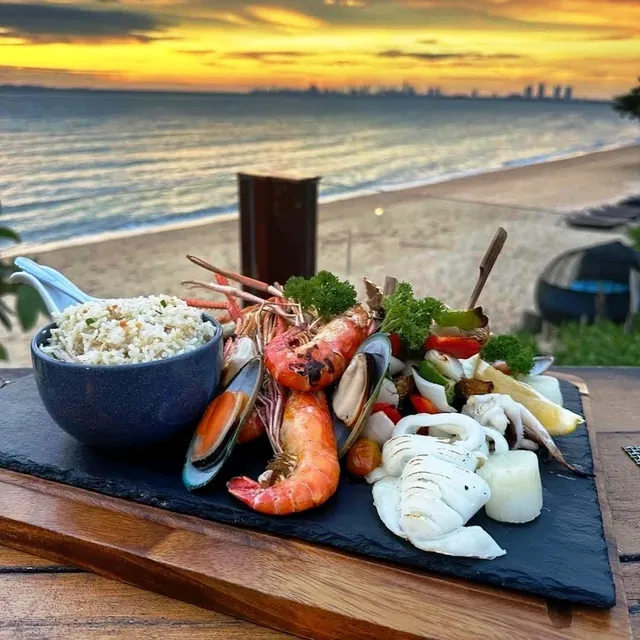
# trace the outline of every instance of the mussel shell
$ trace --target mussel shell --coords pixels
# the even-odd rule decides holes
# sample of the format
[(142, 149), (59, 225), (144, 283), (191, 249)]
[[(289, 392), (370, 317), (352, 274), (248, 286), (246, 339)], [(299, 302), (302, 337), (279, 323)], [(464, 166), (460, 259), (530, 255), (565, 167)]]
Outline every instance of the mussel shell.
[[(531, 376), (540, 375), (544, 374), (554, 363), (554, 356), (535, 356), (533, 366), (527, 375)], [(497, 365), (505, 365), (506, 363), (499, 361), (491, 363), (494, 367)]]
[(540, 375), (544, 373), (553, 365), (554, 361), (554, 356), (536, 356), (534, 359), (534, 365), (528, 375)]
[(225, 388), (221, 389), (220, 393), (227, 391), (241, 391), (246, 394), (247, 398), (246, 402), (235, 422), (229, 429), (215, 450), (206, 460), (198, 462), (196, 467), (192, 462), (192, 455), (196, 440), (195, 433), (188, 449), (182, 475), (183, 482), (190, 491), (203, 487), (213, 479), (222, 467), (232, 452), (243, 424), (252, 412), (262, 383), (264, 368), (262, 358), (256, 357), (247, 362)]
[(331, 404), (335, 415), (349, 428), (355, 424), (369, 397), (371, 384), (371, 367), (368, 362), (367, 353), (356, 353), (347, 367), (334, 390)]
[(333, 413), (334, 429), (340, 457), (344, 456), (348, 450), (361, 434), (372, 408), (376, 401), (388, 369), (391, 357), (391, 344), (387, 335), (382, 333), (375, 333), (364, 341), (356, 353), (362, 353), (366, 354), (367, 365), (369, 370), (370, 394), (355, 424), (349, 429)]

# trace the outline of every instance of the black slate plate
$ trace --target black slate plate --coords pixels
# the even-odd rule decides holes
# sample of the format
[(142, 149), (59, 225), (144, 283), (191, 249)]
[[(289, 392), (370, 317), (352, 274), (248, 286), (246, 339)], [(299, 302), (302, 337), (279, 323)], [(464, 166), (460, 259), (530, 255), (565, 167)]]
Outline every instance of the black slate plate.
[[(241, 474), (256, 477), (264, 468), (269, 455), (268, 446), (255, 444), (239, 447), (214, 483), (202, 493), (189, 493), (181, 484), (181, 469), (189, 438), (183, 443), (174, 443), (169, 452), (154, 452), (128, 459), (116, 459), (82, 446), (54, 425), (40, 401), (33, 376), (21, 379), (0, 391), (0, 466), (9, 469), (174, 511), (326, 545), (349, 552), (467, 579), (480, 583), (516, 589), (533, 594), (605, 608), (615, 605), (615, 593), (594, 479), (575, 477), (551, 460), (541, 464), (545, 506), (540, 518), (526, 525), (505, 525), (490, 520), (481, 512), (469, 523), (483, 526), (507, 552), (505, 556), (489, 561), (455, 558), (422, 552), (392, 535), (378, 519), (367, 484), (343, 477), (336, 495), (322, 507), (296, 516), (268, 517), (251, 511), (226, 493), (224, 484), (230, 477)], [(566, 459), (592, 471), (591, 448), (586, 430), (583, 426), (576, 433), (557, 439)], [(566, 408), (582, 413), (581, 397), (573, 385), (561, 382)]]

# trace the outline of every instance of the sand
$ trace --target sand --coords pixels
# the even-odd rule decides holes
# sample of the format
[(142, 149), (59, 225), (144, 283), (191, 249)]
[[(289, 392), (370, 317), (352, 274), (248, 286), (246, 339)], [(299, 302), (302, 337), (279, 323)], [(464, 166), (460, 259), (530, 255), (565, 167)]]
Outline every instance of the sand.
[[(629, 193), (640, 193), (640, 145), (573, 158), (453, 180), (433, 185), (330, 203), (320, 206), (318, 268), (327, 269), (358, 284), (363, 275), (381, 283), (387, 274), (411, 281), (419, 293), (437, 296), (452, 306), (464, 306), (473, 287), (480, 260), (497, 226), (503, 226), (510, 235), (480, 301), (490, 315), (494, 331), (506, 331), (519, 324), (523, 311), (533, 309), (535, 280), (548, 262), (563, 251), (612, 239), (615, 234), (569, 229), (562, 224), (562, 212), (615, 201)], [(92, 239), (76, 245), (16, 250), (60, 270), (87, 292), (99, 297), (119, 297), (161, 293), (186, 295), (180, 280), (204, 277), (205, 273), (184, 259), (191, 252), (227, 269), (239, 268), (239, 237), (237, 220), (229, 220), (190, 224), (108, 239)], [(8, 347), (11, 366), (31, 366), (28, 350), (29, 336), (16, 330), (9, 335), (0, 328), (0, 341)], [(373, 214), (376, 208), (383, 208), (383, 216)]]

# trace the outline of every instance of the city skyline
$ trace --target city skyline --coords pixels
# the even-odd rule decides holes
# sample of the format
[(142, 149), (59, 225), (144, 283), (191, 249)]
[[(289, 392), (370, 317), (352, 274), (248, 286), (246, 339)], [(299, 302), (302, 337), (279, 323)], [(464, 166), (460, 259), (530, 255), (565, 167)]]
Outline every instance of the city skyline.
[(581, 97), (607, 99), (630, 88), (635, 82), (640, 51), (640, 6), (636, 0), (257, 0), (258, 4), (236, 0), (27, 0), (0, 3), (0, 83), (71, 87), (201, 91), (241, 91), (278, 86), (302, 89), (313, 83), (329, 89), (356, 86), (397, 86), (405, 82), (423, 92), (433, 85), (450, 94), (468, 91), (491, 95), (518, 92), (529, 85), (537, 96), (544, 77), (544, 95), (556, 96), (556, 87), (572, 86)]

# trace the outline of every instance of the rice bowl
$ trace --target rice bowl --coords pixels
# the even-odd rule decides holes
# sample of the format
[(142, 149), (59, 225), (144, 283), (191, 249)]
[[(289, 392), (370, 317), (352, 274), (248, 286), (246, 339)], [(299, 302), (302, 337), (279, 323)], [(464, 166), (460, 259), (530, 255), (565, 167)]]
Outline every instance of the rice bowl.
[(212, 339), (216, 333), (215, 325), (203, 320), (201, 310), (189, 307), (185, 302), (176, 297), (161, 295), (134, 298), (99, 300), (71, 306), (53, 317), (57, 325), (52, 329), (49, 341), (39, 347), (43, 353), (60, 361), (90, 365), (120, 365), (146, 363), (190, 352)]

